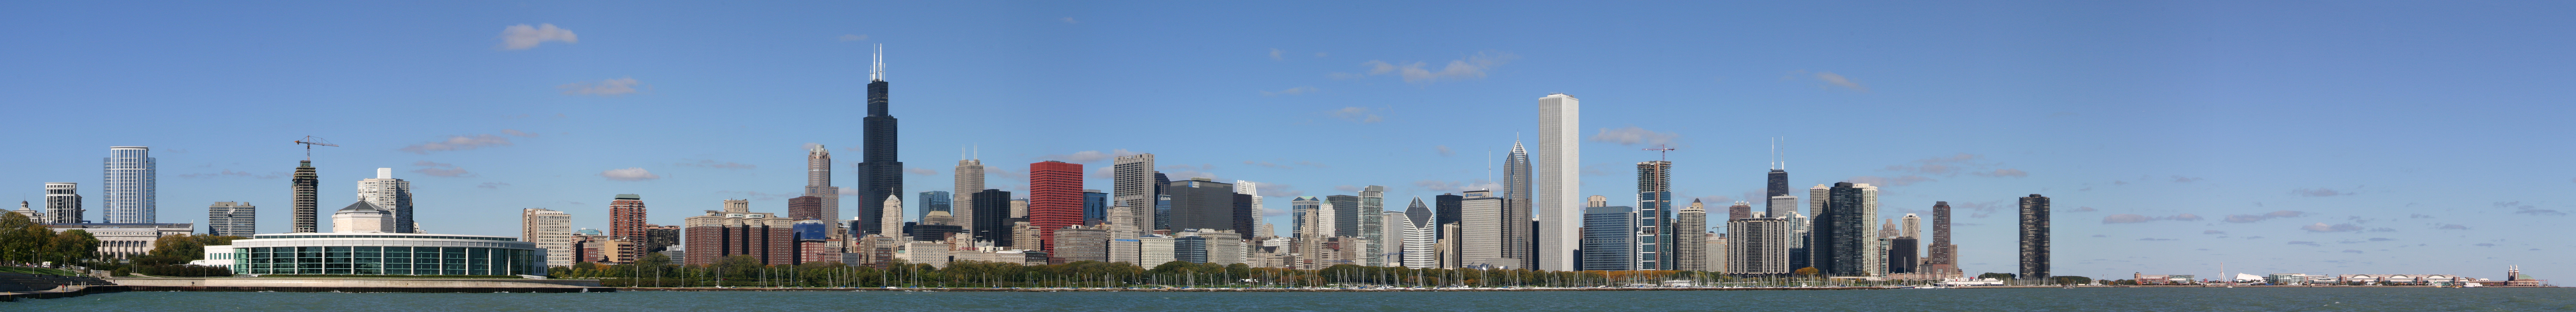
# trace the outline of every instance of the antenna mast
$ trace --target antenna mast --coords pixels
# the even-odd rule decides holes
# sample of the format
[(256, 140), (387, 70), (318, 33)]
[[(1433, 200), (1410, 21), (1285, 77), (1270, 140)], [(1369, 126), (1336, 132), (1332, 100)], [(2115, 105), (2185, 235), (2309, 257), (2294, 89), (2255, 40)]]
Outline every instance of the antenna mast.
[(872, 60), (870, 72), (871, 81), (883, 81), (884, 65), (882, 61), (882, 44), (878, 44), (876, 53), (872, 55)]
[(300, 140), (294, 141), (295, 144), (300, 144), (305, 145), (306, 162), (310, 160), (311, 150), (312, 146), (316, 145), (337, 147), (339, 145), (328, 143), (321, 143), (328, 140), (312, 136), (307, 136)]

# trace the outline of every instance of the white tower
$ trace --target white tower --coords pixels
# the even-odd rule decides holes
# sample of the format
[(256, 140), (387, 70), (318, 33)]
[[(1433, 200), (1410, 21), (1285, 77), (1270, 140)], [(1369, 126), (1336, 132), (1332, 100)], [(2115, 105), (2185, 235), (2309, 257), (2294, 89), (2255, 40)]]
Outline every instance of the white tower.
[(1576, 230), (1582, 219), (1580, 213), (1583, 198), (1580, 194), (1581, 181), (1579, 100), (1566, 94), (1552, 94), (1539, 99), (1539, 138), (1536, 190), (1532, 200), (1539, 224), (1537, 254), (1532, 256), (1537, 260), (1539, 270), (1573, 271), (1573, 253), (1578, 244), (1579, 234)]

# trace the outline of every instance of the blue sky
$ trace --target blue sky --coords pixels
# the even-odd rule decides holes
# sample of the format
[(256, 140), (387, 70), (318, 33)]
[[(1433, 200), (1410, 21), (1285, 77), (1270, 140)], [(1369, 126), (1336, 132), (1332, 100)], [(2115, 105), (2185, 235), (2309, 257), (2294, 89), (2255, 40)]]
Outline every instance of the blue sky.
[[(946, 190), (960, 148), (979, 146), (995, 188), (1024, 189), (1025, 163), (1061, 159), (1099, 168), (1120, 151), (1156, 153), (1169, 174), (1265, 182), (1275, 224), (1289, 195), (1351, 194), (1358, 185), (1389, 185), (1391, 202), (1477, 187), (1490, 157), (1535, 132), (1536, 98), (1558, 91), (1583, 99), (1585, 192), (1633, 203), (1633, 162), (1656, 159), (1645, 147), (1669, 143), (1681, 194), (1718, 202), (1745, 200), (1761, 187), (1769, 137), (1786, 137), (1794, 187), (1847, 181), (1884, 183), (1886, 216), (1926, 212), (1934, 200), (1957, 204), (1962, 263), (1971, 272), (2012, 272), (2012, 198), (2037, 193), (2055, 198), (2059, 275), (2214, 274), (2222, 261), (2231, 273), (2435, 273), (2497, 278), (2509, 263), (2545, 278), (2564, 275), (2574, 243), (2557, 230), (2576, 208), (2568, 119), (2576, 51), (2566, 3), (2184, 2), (1897, 2), (1729, 3), (1686, 5), (1521, 2), (1124, 4), (989, 2), (922, 4), (642, 4), (613, 2), (138, 4), (10, 1), (0, 9), (0, 101), (8, 115), (0, 194), (39, 200), (42, 182), (79, 182), (94, 197), (106, 146), (151, 145), (160, 162), (161, 222), (196, 222), (211, 201), (247, 201), (263, 207), (263, 233), (288, 229), (288, 174), (304, 150), (289, 142), (311, 134), (344, 146), (316, 148), (325, 209), (355, 201), (354, 182), (385, 166), (415, 183), (423, 227), (438, 233), (515, 235), (518, 209), (539, 207), (571, 211), (580, 227), (602, 228), (610, 195), (642, 193), (659, 224), (674, 224), (725, 199), (752, 199), (756, 210), (780, 211), (802, 184), (802, 145), (819, 142), (836, 150), (844, 187), (857, 154), (867, 53), (885, 45), (894, 115), (901, 119), (908, 192)], [(651, 179), (612, 179), (607, 170), (650, 171)]]

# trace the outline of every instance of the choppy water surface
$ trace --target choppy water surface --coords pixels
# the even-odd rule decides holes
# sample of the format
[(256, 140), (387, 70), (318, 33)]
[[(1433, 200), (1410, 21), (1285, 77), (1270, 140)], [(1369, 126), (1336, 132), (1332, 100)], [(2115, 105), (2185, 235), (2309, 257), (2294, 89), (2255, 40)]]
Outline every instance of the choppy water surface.
[(2576, 288), (2466, 289), (2430, 288), (2117, 288), (2043, 289), (1968, 289), (1793, 291), (1682, 291), (1286, 293), (1059, 292), (638, 292), (553, 294), (141, 292), (98, 294), (72, 298), (0, 302), (0, 311), (362, 311), (1014, 311), (1708, 311), (2576, 311)]

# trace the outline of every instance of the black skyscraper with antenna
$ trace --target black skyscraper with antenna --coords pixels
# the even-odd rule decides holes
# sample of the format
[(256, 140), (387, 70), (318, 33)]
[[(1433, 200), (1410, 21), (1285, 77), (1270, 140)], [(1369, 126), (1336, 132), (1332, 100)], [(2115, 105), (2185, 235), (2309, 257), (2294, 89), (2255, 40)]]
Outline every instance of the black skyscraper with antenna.
[(857, 207), (860, 234), (880, 234), (889, 229), (882, 229), (882, 218), (901, 218), (902, 216), (883, 216), (883, 203), (890, 197), (900, 197), (903, 192), (902, 183), (903, 165), (897, 159), (897, 119), (890, 115), (888, 107), (888, 84), (883, 78), (882, 46), (878, 54), (873, 57), (870, 82), (867, 86), (868, 115), (863, 118), (863, 160), (856, 165), (858, 198)]

